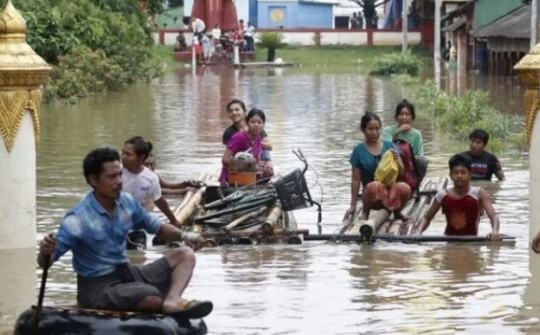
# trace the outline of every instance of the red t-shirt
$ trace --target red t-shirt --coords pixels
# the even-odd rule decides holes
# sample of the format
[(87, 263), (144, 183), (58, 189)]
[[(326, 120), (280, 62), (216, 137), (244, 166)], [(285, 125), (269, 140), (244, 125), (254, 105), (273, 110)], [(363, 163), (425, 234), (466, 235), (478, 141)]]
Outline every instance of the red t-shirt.
[(435, 195), (435, 199), (441, 206), (444, 214), (445, 214), (447, 223), (445, 231), (445, 235), (477, 235), (478, 231), (478, 225), (480, 217), (479, 187), (470, 187), (468, 192), (466, 194), (458, 196), (451, 194), (445, 189), (441, 190)]

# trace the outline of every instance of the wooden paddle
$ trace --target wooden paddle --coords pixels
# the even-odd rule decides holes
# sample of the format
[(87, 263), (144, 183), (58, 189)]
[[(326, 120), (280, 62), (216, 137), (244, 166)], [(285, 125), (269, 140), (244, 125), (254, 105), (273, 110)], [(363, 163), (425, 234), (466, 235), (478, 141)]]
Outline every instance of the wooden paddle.
[[(48, 270), (50, 266), (50, 255), (46, 256), (44, 256), (44, 263), (42, 275), (40, 288), (38, 300), (38, 305), (37, 303), (34, 319), (34, 327), (36, 330), (38, 329), (41, 316), (42, 309), (46, 283), (47, 280)], [(51, 233), (50, 237), (54, 236)]]

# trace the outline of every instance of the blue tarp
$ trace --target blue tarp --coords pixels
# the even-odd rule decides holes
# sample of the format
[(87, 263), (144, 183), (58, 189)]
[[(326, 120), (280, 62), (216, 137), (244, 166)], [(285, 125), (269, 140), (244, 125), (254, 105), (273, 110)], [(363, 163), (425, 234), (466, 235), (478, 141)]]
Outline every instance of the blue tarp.
[(385, 29), (393, 29), (395, 26), (395, 22), (397, 22), (400, 20), (402, 13), (403, 4), (403, 0), (390, 0), (387, 4), (387, 11), (382, 28)]

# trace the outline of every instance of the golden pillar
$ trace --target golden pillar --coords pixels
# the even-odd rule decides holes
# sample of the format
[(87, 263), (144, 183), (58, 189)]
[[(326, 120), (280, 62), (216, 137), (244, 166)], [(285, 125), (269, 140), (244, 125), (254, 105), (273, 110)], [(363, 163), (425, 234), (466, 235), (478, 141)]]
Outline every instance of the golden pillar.
[(0, 136), (3, 146), (0, 142), (0, 161), (2, 165), (2, 180), (0, 184), (0, 249), (29, 248), (35, 248), (36, 238), (36, 143), (39, 136), (39, 114), (42, 97), (41, 89), (48, 79), (51, 68), (26, 42), (26, 22), (13, 6), (9, 0), (6, 7), (0, 14)]
[[(539, 88), (540, 86), (539, 78), (540, 66), (540, 42), (514, 66), (514, 70), (518, 73), (521, 83), (527, 88), (525, 95), (526, 121), (526, 136), (529, 147), (530, 175), (529, 189), (530, 197), (529, 209), (530, 213), (529, 218), (529, 235), (531, 240), (540, 229), (540, 129), (540, 119), (536, 117), (540, 106)], [(524, 300), (526, 304), (536, 304), (540, 303), (540, 290), (537, 289), (540, 285), (540, 267), (539, 256), (530, 251), (530, 255), (529, 268), (532, 275), (524, 296)]]

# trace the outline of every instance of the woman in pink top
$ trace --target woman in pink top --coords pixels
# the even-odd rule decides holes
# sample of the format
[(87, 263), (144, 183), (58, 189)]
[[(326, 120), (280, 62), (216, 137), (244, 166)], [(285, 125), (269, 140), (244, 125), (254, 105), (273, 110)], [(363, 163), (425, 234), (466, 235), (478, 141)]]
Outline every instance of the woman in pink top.
[(247, 131), (242, 130), (233, 135), (227, 144), (227, 147), (222, 157), (222, 162), (223, 166), (219, 181), (223, 183), (227, 182), (229, 174), (228, 171), (228, 166), (238, 152), (250, 152), (259, 164), (259, 168), (264, 178), (272, 177), (273, 171), (261, 162), (262, 142), (261, 134), (264, 128), (265, 120), (265, 114), (260, 110), (255, 108), (250, 111), (246, 117), (246, 122), (248, 126)]

